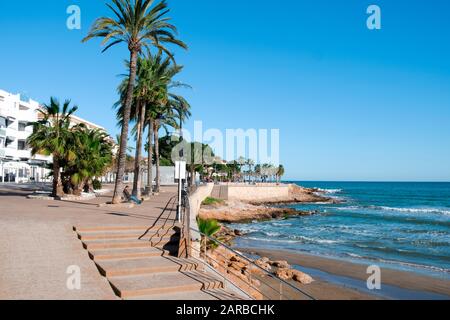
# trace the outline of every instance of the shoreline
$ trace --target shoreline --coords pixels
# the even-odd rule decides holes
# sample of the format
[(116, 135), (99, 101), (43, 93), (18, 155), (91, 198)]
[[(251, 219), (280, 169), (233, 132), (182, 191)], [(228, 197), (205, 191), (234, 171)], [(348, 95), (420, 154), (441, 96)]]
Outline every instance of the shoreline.
[[(319, 290), (316, 290), (319, 295), (318, 299), (392, 299), (443, 299), (450, 300), (450, 281), (445, 279), (423, 275), (413, 272), (396, 270), (383, 267), (381, 271), (382, 291), (369, 291), (366, 287), (366, 282), (368, 277), (367, 270), (368, 264), (361, 263), (361, 264), (326, 257), (313, 255), (286, 250), (276, 250), (256, 248), (235, 248), (238, 250), (248, 254), (271, 258), (273, 260), (285, 260), (292, 265), (297, 265), (299, 269), (311, 274), (316, 281), (311, 290), (315, 286), (332, 289), (333, 286), (341, 289), (330, 297), (330, 293), (323, 293)], [(306, 289), (312, 285), (302, 286), (302, 289)]]

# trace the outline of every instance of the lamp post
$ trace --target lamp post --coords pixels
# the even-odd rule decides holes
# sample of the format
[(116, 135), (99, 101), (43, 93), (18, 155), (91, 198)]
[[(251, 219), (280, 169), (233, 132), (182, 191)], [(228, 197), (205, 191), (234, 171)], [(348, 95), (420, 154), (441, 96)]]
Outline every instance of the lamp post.
[[(184, 158), (184, 150), (185, 149), (181, 148), (179, 155), (180, 160), (175, 163), (176, 168), (175, 173), (175, 177), (176, 179), (178, 175), (178, 198), (177, 211), (177, 215), (176, 219), (180, 224), (181, 222), (182, 197), (183, 179), (184, 177), (185, 179), (186, 171), (186, 162), (181, 160)], [(183, 130), (182, 128), (183, 120), (182, 116), (180, 111), (180, 142), (183, 142)]]

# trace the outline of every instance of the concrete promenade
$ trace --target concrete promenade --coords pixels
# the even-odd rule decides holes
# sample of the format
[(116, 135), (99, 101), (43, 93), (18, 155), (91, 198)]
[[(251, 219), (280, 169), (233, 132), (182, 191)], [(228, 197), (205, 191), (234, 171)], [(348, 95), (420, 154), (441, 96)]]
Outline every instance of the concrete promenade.
[[(15, 186), (0, 185), (0, 299), (73, 299), (78, 300), (117, 299), (106, 279), (100, 275), (72, 228), (74, 225), (93, 226), (106, 226), (123, 225), (134, 226), (151, 225), (162, 212), (170, 199), (176, 195), (176, 187), (163, 187), (159, 195), (153, 197), (142, 205), (131, 208), (124, 208), (98, 207), (98, 205), (111, 199), (108, 194), (89, 201), (73, 202), (34, 200), (25, 199), (30, 192), (23, 188)], [(68, 266), (77, 265), (81, 271), (81, 290), (68, 290), (66, 283), (70, 275), (66, 273)]]

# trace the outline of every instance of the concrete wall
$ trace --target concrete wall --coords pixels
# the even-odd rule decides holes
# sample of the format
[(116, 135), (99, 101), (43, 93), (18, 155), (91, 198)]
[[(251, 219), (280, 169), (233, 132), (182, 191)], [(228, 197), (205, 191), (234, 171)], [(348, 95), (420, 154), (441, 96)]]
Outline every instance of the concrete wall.
[(261, 184), (259, 185), (228, 185), (227, 198), (226, 200), (254, 201), (258, 202), (261, 201), (261, 202), (279, 199), (287, 199), (289, 196), (289, 192), (290, 188), (289, 185), (282, 184), (278, 185), (274, 184)]
[[(190, 212), (190, 224), (192, 228), (196, 228), (197, 224), (196, 220), (202, 203), (205, 199), (211, 195), (214, 185), (215, 184), (211, 183), (210, 184), (199, 186), (195, 192), (189, 196)], [(200, 240), (200, 234), (193, 232), (191, 232), (191, 237), (194, 242)]]

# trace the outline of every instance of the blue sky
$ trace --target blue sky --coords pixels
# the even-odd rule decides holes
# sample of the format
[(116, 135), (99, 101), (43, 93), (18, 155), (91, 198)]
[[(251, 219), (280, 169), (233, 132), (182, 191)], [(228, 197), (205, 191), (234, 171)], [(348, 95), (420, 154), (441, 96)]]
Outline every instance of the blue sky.
[[(286, 167), (287, 179), (314, 180), (450, 181), (450, 3), (444, 0), (386, 1), (382, 0), (308, 1), (292, 0), (283, 2), (247, 0), (214, 1), (210, 0), (183, 1), (170, 0), (171, 15), (180, 32), (180, 37), (191, 46), (188, 52), (176, 51), (178, 63), (185, 65), (185, 71), (179, 79), (192, 85), (194, 90), (183, 92), (193, 106), (193, 116), (186, 127), (191, 128), (194, 120), (202, 120), (204, 128), (280, 129), (281, 161)], [(109, 14), (103, 0), (55, 0), (51, 1), (2, 1), (0, 5), (0, 28), (2, 32), (0, 56), (0, 88), (13, 92), (22, 92), (39, 101), (46, 102), (51, 95), (70, 99), (80, 106), (78, 115), (105, 126), (113, 134), (118, 132), (111, 106), (117, 100), (116, 89), (127, 53), (125, 46), (113, 48), (102, 55), (98, 40), (82, 45), (81, 40), (96, 17)], [(380, 5), (382, 12), (382, 30), (371, 31), (366, 28), (366, 8), (371, 4)], [(66, 27), (66, 8), (73, 3), (82, 9), (82, 30), (69, 31)]]

